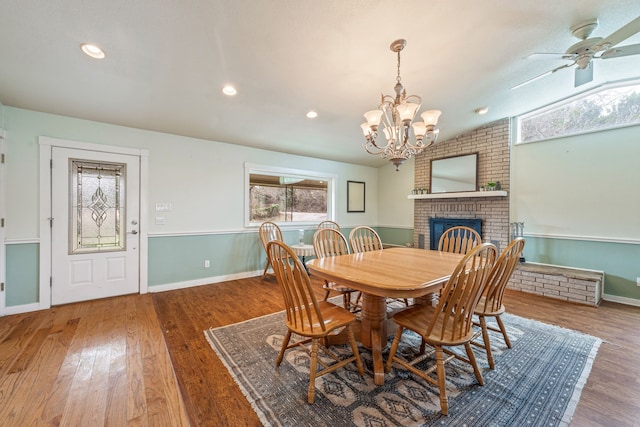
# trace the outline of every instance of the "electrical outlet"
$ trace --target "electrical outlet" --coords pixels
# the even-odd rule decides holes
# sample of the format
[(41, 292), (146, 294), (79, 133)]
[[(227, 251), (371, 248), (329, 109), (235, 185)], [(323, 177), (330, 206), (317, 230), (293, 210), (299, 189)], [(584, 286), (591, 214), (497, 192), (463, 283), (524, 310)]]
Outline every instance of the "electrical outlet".
[(205, 268), (209, 268), (210, 266), (210, 260), (205, 260), (204, 262), (204, 266)]

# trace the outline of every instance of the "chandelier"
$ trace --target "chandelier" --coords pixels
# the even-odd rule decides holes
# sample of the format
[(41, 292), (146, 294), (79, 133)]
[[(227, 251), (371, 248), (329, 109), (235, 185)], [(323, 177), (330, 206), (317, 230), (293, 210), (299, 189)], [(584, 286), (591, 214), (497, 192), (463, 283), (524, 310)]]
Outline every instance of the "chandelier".
[[(363, 116), (368, 120), (361, 125), (365, 138), (364, 147), (367, 152), (389, 160), (395, 165), (397, 170), (404, 161), (419, 153), (434, 143), (440, 130), (435, 127), (442, 111), (438, 110), (428, 110), (421, 114), (422, 121), (414, 122), (415, 117), (421, 105), (421, 97), (416, 95), (407, 96), (406, 91), (401, 83), (400, 70), (400, 53), (406, 45), (406, 40), (400, 39), (394, 41), (390, 46), (390, 50), (397, 53), (397, 72), (396, 83), (394, 87), (395, 97), (383, 94), (378, 109), (366, 112)], [(379, 128), (382, 121), (382, 133), (385, 139), (379, 138)], [(411, 138), (410, 133), (411, 127), (415, 138)]]

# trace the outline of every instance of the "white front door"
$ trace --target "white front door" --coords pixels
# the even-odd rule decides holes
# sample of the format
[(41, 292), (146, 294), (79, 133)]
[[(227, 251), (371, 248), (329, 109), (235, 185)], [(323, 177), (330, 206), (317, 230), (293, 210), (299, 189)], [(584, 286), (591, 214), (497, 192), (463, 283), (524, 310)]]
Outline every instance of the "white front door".
[(51, 184), (51, 209), (52, 215), (51, 242), (51, 303), (54, 305), (139, 292), (139, 246), (140, 156), (110, 153), (58, 147), (52, 147)]

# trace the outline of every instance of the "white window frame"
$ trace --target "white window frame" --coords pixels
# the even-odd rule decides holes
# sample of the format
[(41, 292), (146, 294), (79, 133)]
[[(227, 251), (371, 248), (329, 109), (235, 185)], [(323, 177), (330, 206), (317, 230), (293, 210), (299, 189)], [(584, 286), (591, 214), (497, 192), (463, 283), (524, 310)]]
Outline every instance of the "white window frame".
[[(246, 228), (259, 227), (262, 222), (250, 222), (250, 174), (256, 174), (278, 176), (283, 175), (300, 178), (304, 178), (327, 181), (327, 219), (335, 221), (336, 216), (335, 213), (336, 187), (337, 175), (314, 171), (271, 166), (249, 163), (245, 163), (245, 172), (244, 197), (245, 201), (244, 214), (244, 224)], [(289, 221), (276, 223), (283, 228), (297, 228), (300, 226), (307, 226), (316, 225), (316, 222), (310, 221)]]

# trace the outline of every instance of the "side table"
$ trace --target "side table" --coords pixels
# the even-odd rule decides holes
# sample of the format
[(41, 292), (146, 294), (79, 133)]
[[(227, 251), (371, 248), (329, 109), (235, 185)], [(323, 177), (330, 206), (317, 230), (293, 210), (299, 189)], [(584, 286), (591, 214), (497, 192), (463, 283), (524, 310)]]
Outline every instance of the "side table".
[(302, 262), (304, 266), (308, 273), (309, 273), (308, 269), (306, 265), (306, 257), (315, 255), (314, 249), (313, 245), (305, 244), (297, 244), (291, 246), (297, 256), (301, 257)]

